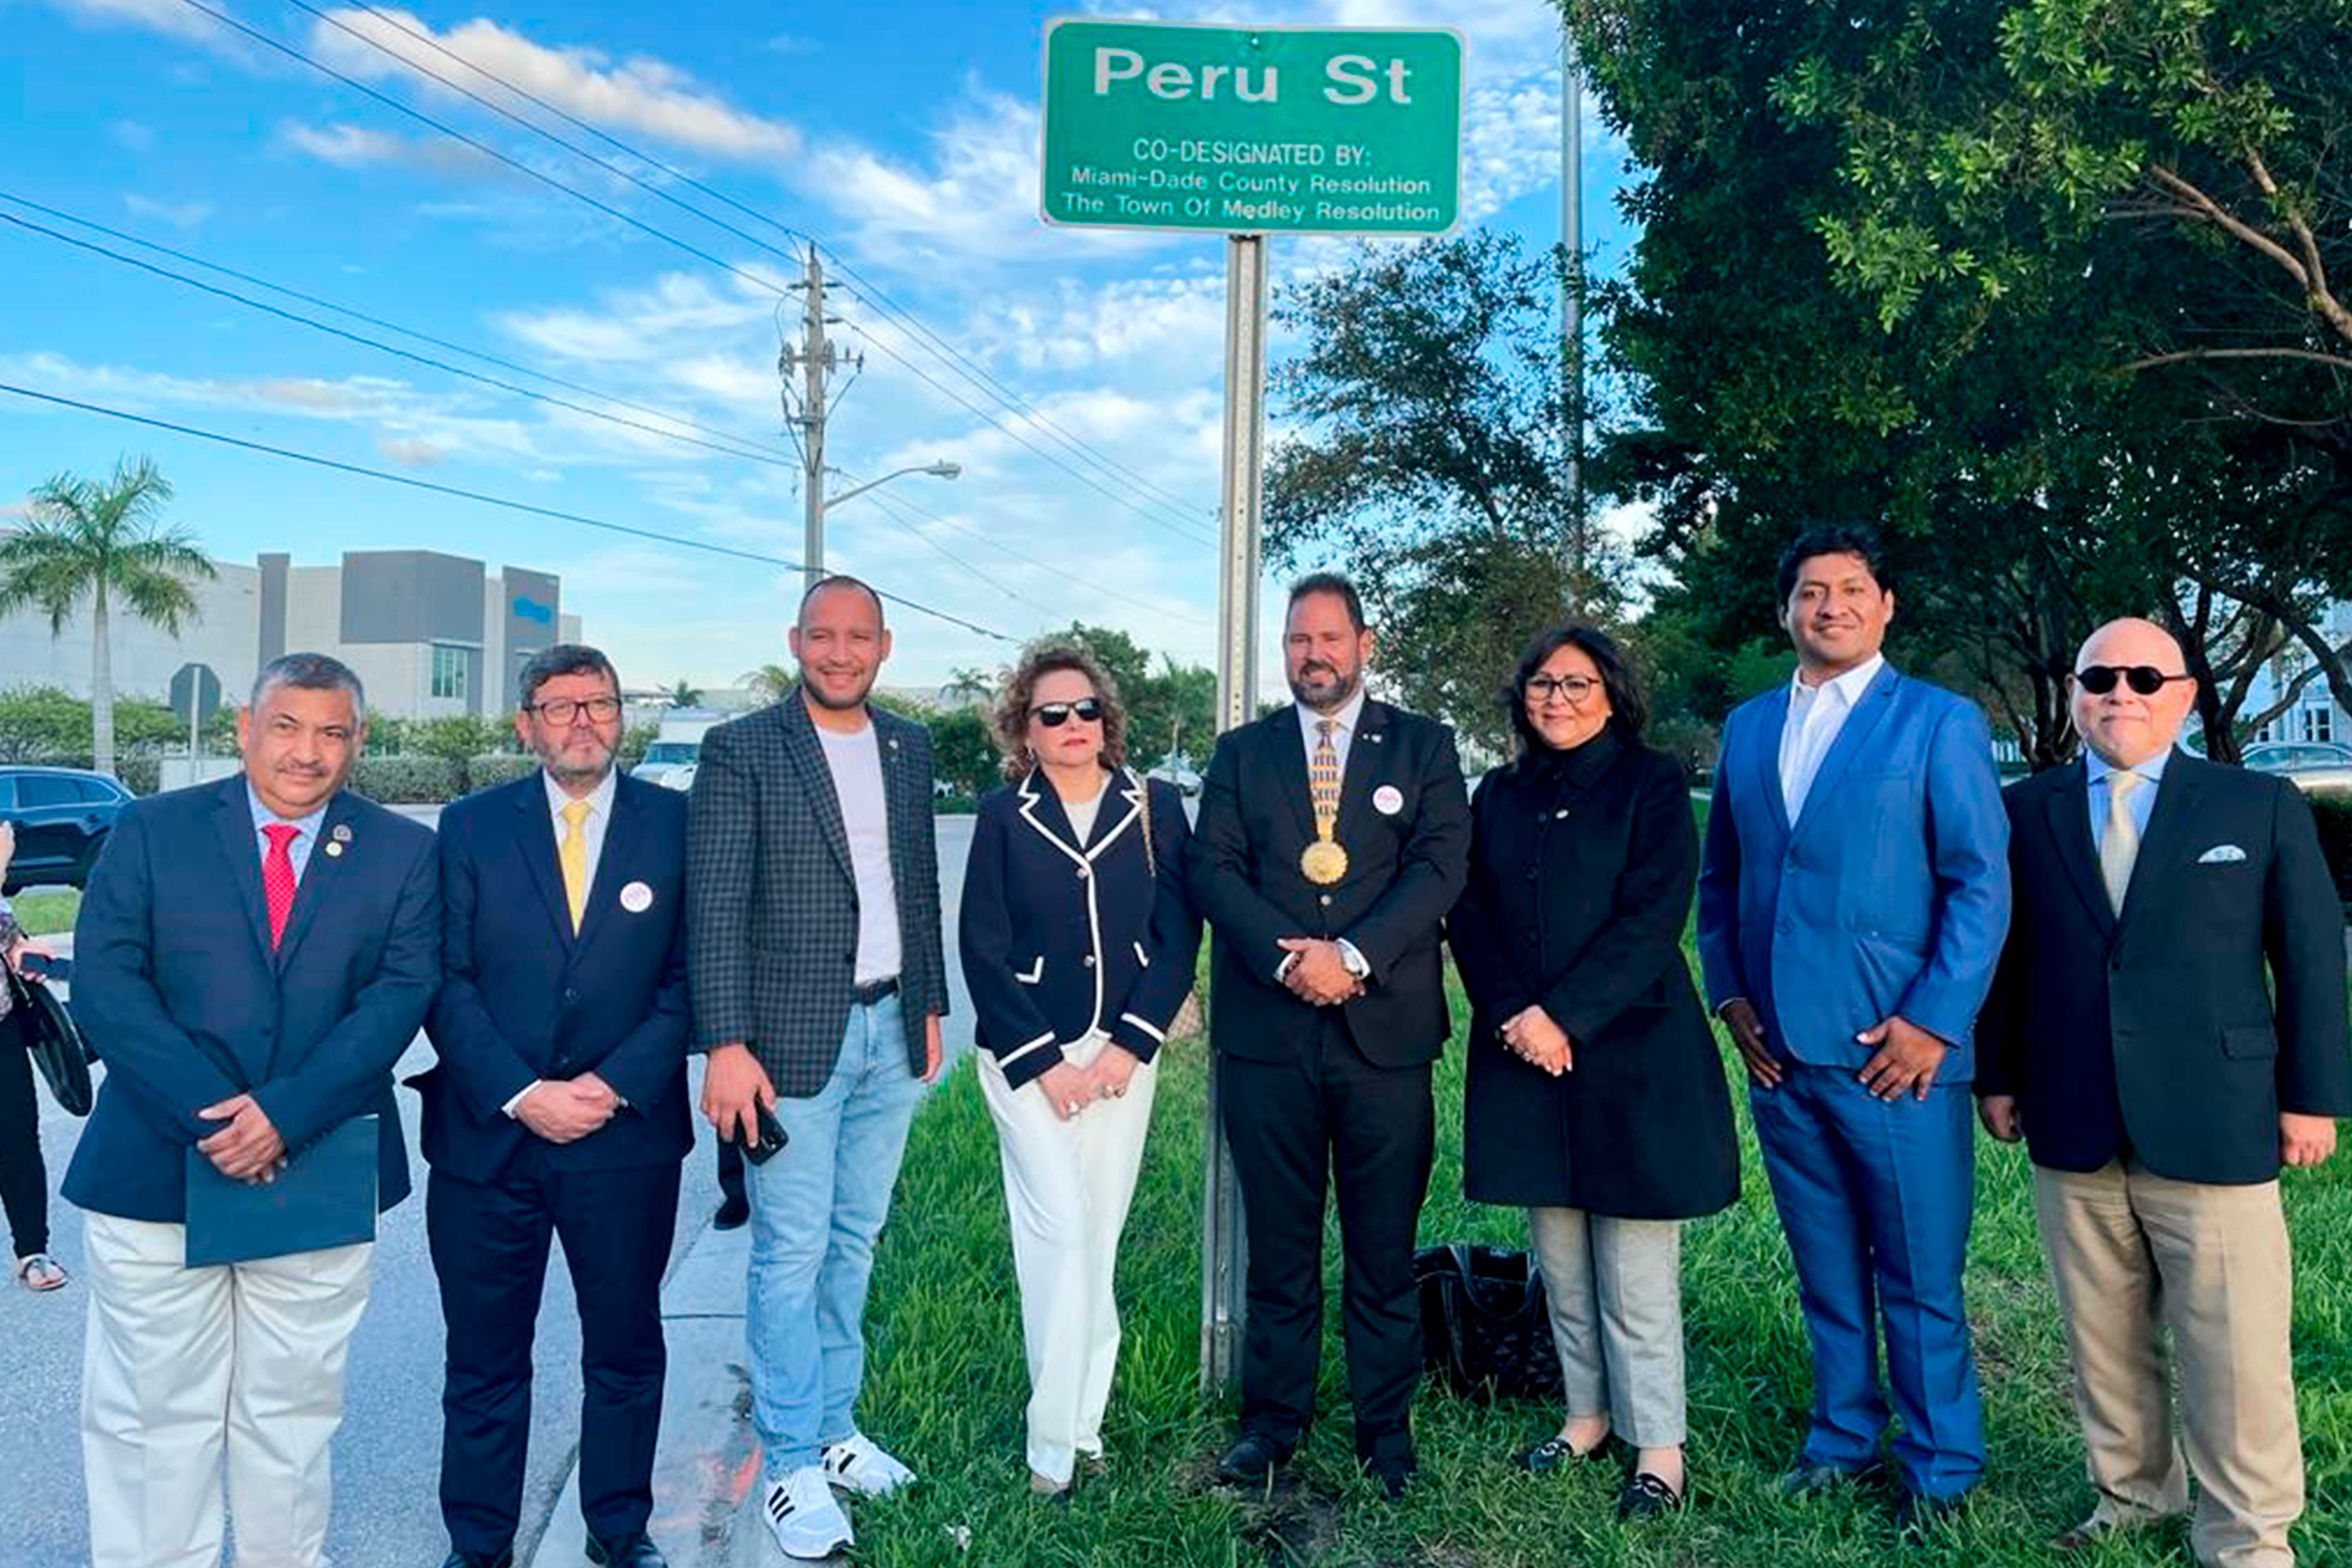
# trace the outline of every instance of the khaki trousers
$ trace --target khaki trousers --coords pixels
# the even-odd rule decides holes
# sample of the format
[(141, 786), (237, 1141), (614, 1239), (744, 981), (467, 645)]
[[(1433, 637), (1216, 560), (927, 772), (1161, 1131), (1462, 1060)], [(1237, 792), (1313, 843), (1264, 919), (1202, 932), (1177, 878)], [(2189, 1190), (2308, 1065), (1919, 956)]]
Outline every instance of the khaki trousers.
[[(2035, 1167), (2036, 1205), (2074, 1363), (2075, 1404), (2084, 1434), (2089, 1473), (2106, 1515), (2122, 1519), (2181, 1512), (2187, 1506), (2183, 1458), (2200, 1489), (2191, 1539), (2197, 1560), (2207, 1568), (2288, 1568), (2294, 1562), (2287, 1531), (2305, 1506), (2304, 1472), (2291, 1365), (2291, 1258), (2277, 1184), (2226, 1185), (2169, 1181), (2128, 1160), (2084, 1174)], [(2181, 1442), (2176, 1445), (2168, 1405), (2166, 1329), (2180, 1385)]]
[(89, 1214), (84, 1231), (89, 1301), (80, 1419), (94, 1568), (215, 1568), (223, 1547), (223, 1485), (235, 1527), (236, 1568), (316, 1568), (322, 1563), (330, 1501), (330, 1443), (341, 1420), (346, 1351), (369, 1294), (372, 1243), (226, 1266), (184, 1266), (184, 1226)]

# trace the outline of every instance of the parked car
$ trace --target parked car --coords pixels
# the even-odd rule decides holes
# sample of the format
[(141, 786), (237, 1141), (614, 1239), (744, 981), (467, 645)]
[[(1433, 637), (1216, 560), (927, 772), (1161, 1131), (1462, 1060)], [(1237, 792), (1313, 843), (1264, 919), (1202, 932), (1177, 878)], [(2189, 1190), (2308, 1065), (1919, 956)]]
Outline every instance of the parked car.
[(1170, 753), (1148, 772), (1148, 776), (1175, 784), (1182, 795), (1198, 796), (1202, 786), (1202, 775), (1191, 765), (1189, 759), (1180, 753)]
[(2263, 744), (2251, 747), (2242, 754), (2242, 763), (2246, 768), (2284, 775), (2305, 794), (2352, 795), (2352, 747), (2336, 743), (2313, 742)]
[(12, 894), (23, 887), (54, 883), (83, 887), (104, 841), (131, 793), (111, 776), (79, 769), (0, 765), (0, 816), (16, 828), (16, 851), (0, 890)]

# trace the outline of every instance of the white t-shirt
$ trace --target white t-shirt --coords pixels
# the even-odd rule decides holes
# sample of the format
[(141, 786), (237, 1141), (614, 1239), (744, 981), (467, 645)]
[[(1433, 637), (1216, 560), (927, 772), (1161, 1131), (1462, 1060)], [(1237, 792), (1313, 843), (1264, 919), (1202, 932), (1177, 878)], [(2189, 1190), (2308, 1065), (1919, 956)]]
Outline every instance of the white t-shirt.
[[(1061, 803), (1073, 832), (1077, 846), (1083, 848), (1091, 837), (1106, 791), (1102, 784), (1098, 784), (1096, 793), (1087, 800), (1074, 802), (1064, 798)], [(1107, 784), (1108, 773), (1102, 777)]]
[(859, 902), (859, 930), (854, 980), (860, 986), (899, 975), (901, 969), (901, 941), (890, 857), (887, 796), (877, 732), (870, 721), (854, 732), (840, 732), (820, 726), (815, 729), (832, 777), (845, 826)]

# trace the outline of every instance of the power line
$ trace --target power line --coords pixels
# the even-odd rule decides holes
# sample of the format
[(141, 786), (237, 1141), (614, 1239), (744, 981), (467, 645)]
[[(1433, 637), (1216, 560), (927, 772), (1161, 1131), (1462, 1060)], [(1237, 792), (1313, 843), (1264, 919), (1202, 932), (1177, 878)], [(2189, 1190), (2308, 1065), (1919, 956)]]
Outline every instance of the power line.
[[(0, 212), (0, 221), (298, 324), (505, 392), (716, 452), (798, 472), (801, 465), (778, 454), (760, 449), (751, 439), (712, 428), (660, 409), (627, 402), (592, 387), (547, 376), (530, 369), (269, 281), (103, 226), (0, 190), (0, 199), (205, 268), (459, 354), (501, 366), (670, 423), (703, 431), (736, 447), (722, 447), (572, 403), (424, 356), (280, 309)], [(901, 505), (972, 537), (1012, 558), (1059, 573), (1064, 580), (1171, 619), (1181, 618), (1165, 610), (1049, 565), (973, 528), (900, 499)], [(1035, 604), (918, 532), (917, 537), (969, 573), (1011, 598)]]
[[(124, 410), (0, 382), (0, 393), (331, 470), (455, 499), (678, 547), (799, 572), (803, 564), (780, 557), (613, 521), (394, 473), (132, 413)], [(1018, 645), (1020, 639), (877, 586), (875, 591), (885, 601), (993, 640)]]
[[(236, 19), (200, 0), (181, 0), (182, 4), (234, 30), (462, 143), (530, 179), (572, 196), (629, 226), (771, 293), (782, 296), (787, 291), (764, 279), (540, 170), (536, 170), (445, 122), (379, 91), (287, 43)], [(465, 98), (562, 148), (619, 179), (774, 255), (785, 255), (762, 240), (696, 208), (625, 169), (617, 166), (371, 38), (301, 0), (289, 3)], [(1111, 500), (1171, 533), (1200, 545), (1213, 547), (1214, 541), (1164, 519), (1132, 498), (1115, 491), (939, 381), (878, 341), (873, 345), (948, 399), (1011, 437), (1015, 443)]]
[(762, 450), (758, 439), (709, 426), (673, 412), (646, 405), (365, 312), (75, 215), (0, 189), (0, 200), (178, 261), (448, 352), (726, 441)]
[[(605, 144), (711, 199), (794, 240), (819, 245), (866, 296), (861, 300), (881, 313), (897, 316), (942, 363), (996, 396), (1012, 412), (1027, 417), (1108, 471), (1159, 497), (1189, 518), (1194, 507), (1072, 434), (1021, 397), (976, 362), (956, 349), (852, 267), (834, 247), (752, 207), (608, 132), (452, 49), (427, 32), (420, 31), (365, 0), (350, 0), (352, 7)], [(289, 2), (408, 66), (462, 92), (446, 79), (299, 0)], [(764, 243), (648, 184), (644, 187), (685, 210), (755, 244)], [(573, 152), (579, 152), (538, 126), (509, 114), (509, 119)], [(467, 93), (485, 107), (499, 107)]]
[(206, 293), (395, 357), (566, 410), (729, 456), (771, 463), (788, 468), (796, 466), (778, 456), (727, 447), (518, 385), (386, 343), (245, 296), (0, 211), (0, 221)]

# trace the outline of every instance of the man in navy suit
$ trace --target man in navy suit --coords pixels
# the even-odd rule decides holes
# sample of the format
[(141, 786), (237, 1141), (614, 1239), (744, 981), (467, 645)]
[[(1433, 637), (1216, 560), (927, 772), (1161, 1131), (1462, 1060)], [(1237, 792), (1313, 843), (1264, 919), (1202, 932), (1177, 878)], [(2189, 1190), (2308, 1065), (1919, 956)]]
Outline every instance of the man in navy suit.
[(1896, 1513), (1907, 1531), (1952, 1508), (1979, 1479), (1984, 1460), (1981, 1413), (1960, 1284), (1971, 1210), (1971, 1033), (1999, 958), (2010, 909), (2006, 827), (1986, 720), (1965, 699), (1896, 673), (1880, 653), (1895, 595), (1878, 542), (1860, 530), (1822, 529), (1797, 539), (1780, 562), (1779, 612), (1800, 658), (1791, 684), (1743, 703), (1726, 722), (1700, 879), (1697, 939), (1706, 988), (1748, 1071), (1757, 1138), (1794, 1260), (1813, 1354), (1814, 1400), (1808, 1436), (1783, 1488), (1800, 1495), (1883, 1468), (1878, 1451), (1890, 1420), (1876, 1370), (1882, 1331), (1899, 1429), (1891, 1446), (1902, 1485)]
[(342, 790), (363, 738), (363, 692), (350, 668), (320, 654), (289, 654), (264, 667), (236, 727), (245, 766), (239, 777), (136, 801), (122, 812), (88, 885), (76, 928), (75, 1014), (108, 1068), (62, 1189), (83, 1210), (90, 1303), (81, 1420), (94, 1568), (215, 1568), (222, 1549), (224, 1479), (241, 1563), (291, 1568), (320, 1563), (329, 1515), (329, 1446), (339, 1423), (347, 1346), (369, 1295), (370, 1241), (198, 1268), (185, 1264), (189, 1151), (234, 1181), (271, 1182), (288, 1160), (355, 1116), (378, 1116), (376, 1203), (387, 1209), (409, 1191), (391, 1068), (415, 1036), (439, 978), (440, 910), (432, 833)]
[(508, 1568), (519, 1518), (530, 1420), (532, 1342), (551, 1236), (560, 1236), (580, 1311), (583, 1382), (580, 1492), (591, 1563), (656, 1568), (665, 1561), (646, 1533), (666, 1357), (657, 1294), (673, 1237), (682, 1159), (692, 1144), (684, 1069), (688, 1022), (682, 927), (686, 798), (616, 773), (623, 710), (614, 667), (593, 647), (559, 644), (533, 657), (521, 671), (516, 735), (543, 763), (529, 776), (453, 804), (440, 819), (446, 979), (427, 1026), (440, 1060), (424, 1078), (428, 1235), (447, 1325), (440, 1500), (453, 1549), (445, 1568)]

